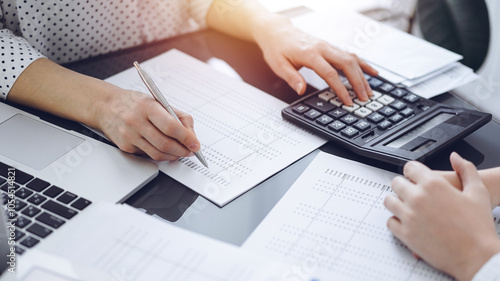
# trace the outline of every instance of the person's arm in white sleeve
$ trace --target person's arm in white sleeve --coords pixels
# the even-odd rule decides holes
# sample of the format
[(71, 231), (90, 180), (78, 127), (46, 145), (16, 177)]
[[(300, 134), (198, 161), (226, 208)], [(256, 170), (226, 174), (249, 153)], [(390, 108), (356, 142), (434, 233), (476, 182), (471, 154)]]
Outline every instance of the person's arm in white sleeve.
[(500, 279), (500, 253), (498, 253), (489, 260), (476, 274), (472, 280), (473, 281), (499, 281)]
[(0, 58), (1, 64), (0, 72), (2, 73), (0, 81), (0, 100), (5, 100), (17, 79), (21, 74), (31, 63), (40, 58), (45, 57), (31, 46), (24, 38), (14, 35), (12, 31), (8, 29), (0, 22)]

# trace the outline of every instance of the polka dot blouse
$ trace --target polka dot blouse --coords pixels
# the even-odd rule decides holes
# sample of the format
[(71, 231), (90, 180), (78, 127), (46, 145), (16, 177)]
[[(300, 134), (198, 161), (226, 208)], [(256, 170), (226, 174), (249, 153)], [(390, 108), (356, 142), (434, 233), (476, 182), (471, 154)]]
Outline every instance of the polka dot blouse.
[(213, 0), (0, 0), (0, 57), (1, 63), (0, 100), (6, 98), (10, 89), (18, 77), (29, 64), (39, 58), (46, 57), (58, 63), (66, 63), (166, 38), (196, 30), (206, 26), (205, 17)]

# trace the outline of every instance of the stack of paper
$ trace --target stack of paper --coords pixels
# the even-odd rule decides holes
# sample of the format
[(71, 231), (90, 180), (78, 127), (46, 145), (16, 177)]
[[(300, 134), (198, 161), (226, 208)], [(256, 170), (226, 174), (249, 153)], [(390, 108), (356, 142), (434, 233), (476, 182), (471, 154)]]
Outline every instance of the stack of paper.
[[(462, 56), (435, 45), (409, 34), (380, 23), (351, 10), (342, 10), (337, 9), (320, 12), (311, 12), (291, 19), (295, 25), (306, 32), (324, 40), (337, 47), (356, 54), (370, 63), (379, 70), (381, 76), (395, 83), (399, 83), (410, 88), (415, 93), (427, 98), (443, 93), (475, 80), (476, 76), (471, 69), (459, 63)], [(306, 81), (317, 88), (326, 88), (327, 84), (320, 79), (314, 78), (315, 74), (311, 70), (303, 69), (302, 74), (306, 77)]]

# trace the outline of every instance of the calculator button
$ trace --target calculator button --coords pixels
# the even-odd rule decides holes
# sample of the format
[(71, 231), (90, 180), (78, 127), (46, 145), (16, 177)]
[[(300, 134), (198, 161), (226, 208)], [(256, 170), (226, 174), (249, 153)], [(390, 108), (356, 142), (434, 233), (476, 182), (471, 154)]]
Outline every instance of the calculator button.
[(410, 94), (406, 96), (403, 99), (411, 103), (415, 103), (420, 100), (420, 96), (419, 98), (418, 96), (414, 94)]
[(346, 126), (345, 124), (337, 120), (338, 121), (335, 121), (329, 125), (328, 124), (328, 128), (336, 132), (338, 132), (345, 128)]
[(330, 99), (330, 103), (334, 105), (335, 106), (340, 107), (344, 104), (343, 103), (338, 97), (336, 98), (335, 98), (331, 100)]
[(362, 107), (360, 108), (354, 112), (354, 114), (362, 118), (364, 118), (371, 114), (372, 113), (373, 113), (372, 111), (364, 107)]
[(335, 106), (331, 104), (316, 97), (315, 97), (305, 101), (305, 104), (323, 113), (327, 112), (335, 108)]
[(401, 98), (407, 94), (409, 92), (406, 90), (401, 88), (397, 88), (392, 91), (391, 92), (392, 95), (398, 98)]
[(395, 89), (395, 86), (392, 85), (388, 83), (386, 83), (382, 84), (380, 87), (379, 85), (379, 89), (380, 89), (386, 92), (390, 92)]
[(304, 115), (307, 119), (314, 120), (320, 116), (321, 116), (321, 113), (319, 111), (312, 109), (310, 110), (306, 113)]
[(396, 101), (392, 103), (391, 102), (390, 106), (395, 109), (399, 111), (407, 107), (407, 105), (403, 102), (399, 101)]
[(295, 112), (299, 114), (302, 114), (308, 111), (310, 108), (302, 104), (300, 104), (295, 106), (291, 109)]
[(401, 121), (404, 117), (403, 116), (399, 114), (396, 114), (392, 116), (389, 118), (389, 122), (390, 121), (393, 123), (397, 123)]
[(357, 135), (358, 133), (359, 135), (359, 131), (356, 129), (352, 127), (349, 127), (345, 128), (345, 129), (341, 131), (341, 134), (349, 138), (351, 138)]
[(373, 90), (372, 93), (372, 97), (369, 98), (372, 100), (376, 100), (382, 96), (382, 93), (381, 93), (377, 91)]
[(376, 101), (372, 101), (372, 102), (366, 105), (365, 107), (373, 111), (377, 111), (381, 109), (384, 105)]
[(354, 125), (355, 128), (362, 132), (363, 132), (369, 129), (370, 127), (371, 129), (371, 125), (368, 122), (364, 121), (360, 121)]
[(382, 115), (378, 113), (374, 113), (369, 116), (368, 117), (367, 119), (372, 122), (374, 123), (378, 123), (382, 121), (385, 117)]
[(365, 106), (367, 104), (371, 102), (371, 100), (366, 101), (362, 101), (357, 98), (356, 98), (352, 101), (355, 101), (353, 102), (361, 106)]
[(352, 90), (349, 90), (348, 92), (351, 99), (352, 100), (356, 98), (357, 98), (357, 97), (356, 93)]
[(353, 112), (358, 109), (360, 108), (360, 106), (356, 104), (354, 104), (351, 106), (343, 105), (342, 108), (347, 111), (349, 112)]
[(387, 105), (395, 101), (395, 99), (387, 95), (384, 95), (378, 99), (377, 100), (378, 102), (384, 104), (382, 105)]
[(327, 102), (337, 97), (333, 92), (327, 91), (325, 91), (320, 94), (319, 95), (318, 97), (322, 100)]
[(344, 116), (341, 120), (342, 121), (347, 124), (350, 125), (351, 125), (358, 121), (358, 118), (355, 117), (349, 114), (349, 115)]
[(405, 109), (401, 111), (400, 110), (400, 114), (404, 116), (404, 117), (408, 117), (412, 115), (414, 112), (411, 108), (407, 108)]
[(396, 110), (390, 107), (387, 106), (378, 111), (381, 114), (387, 117), (394, 115), (396, 112)]
[(378, 87), (384, 83), (384, 82), (378, 79), (373, 77), (374, 78), (371, 78), (368, 82), (371, 88), (373, 89)]
[(332, 122), (333, 120), (334, 119), (328, 116), (324, 115), (320, 117), (321, 118), (316, 119), (316, 123), (321, 124), (319, 125), (325, 126)]
[(377, 125), (378, 128), (382, 130), (385, 130), (391, 126), (392, 126), (392, 123), (390, 121), (386, 120), (383, 121)]
[(336, 119), (339, 119), (348, 114), (349, 113), (345, 110), (340, 108), (338, 108), (329, 112), (328, 115)]

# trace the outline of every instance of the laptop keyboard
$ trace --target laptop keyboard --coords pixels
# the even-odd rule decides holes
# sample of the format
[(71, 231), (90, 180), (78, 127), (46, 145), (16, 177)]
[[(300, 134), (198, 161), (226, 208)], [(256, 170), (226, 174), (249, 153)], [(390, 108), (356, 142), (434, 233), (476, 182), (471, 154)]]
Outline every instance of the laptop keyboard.
[[(15, 226), (16, 250), (17, 254), (22, 254), (25, 250), (34, 246), (40, 242), (40, 240), (48, 236), (67, 221), (91, 204), (91, 201), (49, 183), (39, 178), (33, 176), (18, 169), (11, 169), (16, 174), (9, 174), (10, 167), (4, 163), (0, 161), (0, 191), (7, 216), (7, 220), (14, 222)], [(14, 195), (9, 197), (9, 193)]]

